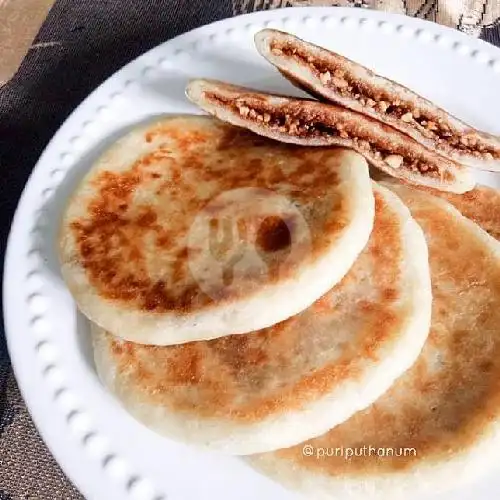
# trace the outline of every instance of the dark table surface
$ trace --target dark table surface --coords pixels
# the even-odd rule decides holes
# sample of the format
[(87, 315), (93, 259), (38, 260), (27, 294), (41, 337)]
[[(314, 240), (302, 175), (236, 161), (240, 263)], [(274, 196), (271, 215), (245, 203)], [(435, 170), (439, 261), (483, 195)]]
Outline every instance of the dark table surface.
[[(2, 263), (9, 227), (18, 199), (34, 165), (49, 140), (72, 110), (99, 84), (126, 63), (147, 50), (177, 35), (207, 23), (244, 12), (295, 4), (310, 5), (315, 1), (251, 0), (88, 0), (58, 0), (55, 5), (18, 73), (11, 82), (0, 89), (0, 218), (0, 248)], [(35, 429), (20, 395), (11, 372), (3, 330), (0, 334), (0, 500), (15, 499), (69, 500), (81, 497), (55, 463)], [(500, 25), (496, 23), (488, 27), (473, 30), (486, 40), (500, 47)], [(418, 16), (434, 20), (441, 2), (434, 1), (429, 9), (419, 9)], [(372, 5), (372, 0), (350, 0), (351, 4), (360, 7)], [(318, 4), (348, 4), (349, 0), (338, 2), (317, 1)], [(457, 23), (462, 30), (470, 31), (461, 18)]]

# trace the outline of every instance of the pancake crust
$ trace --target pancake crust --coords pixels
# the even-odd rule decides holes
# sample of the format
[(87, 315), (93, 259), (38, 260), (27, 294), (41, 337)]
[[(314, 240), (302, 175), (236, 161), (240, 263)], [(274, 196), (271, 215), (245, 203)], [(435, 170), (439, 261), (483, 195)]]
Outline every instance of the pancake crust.
[[(415, 188), (445, 200), (451, 204), (466, 217), (473, 221), (494, 238), (500, 241), (500, 190), (488, 186), (478, 185), (472, 190), (462, 194), (458, 194), (440, 191), (435, 189), (408, 185), (408, 187)], [(393, 182), (390, 176), (370, 168), (370, 176), (377, 182), (382, 181)]]
[[(89, 318), (115, 334), (134, 341), (163, 345), (247, 332), (272, 325), (302, 311), (342, 278), (366, 244), (373, 224), (374, 205), (367, 165), (362, 157), (345, 149), (307, 148), (278, 144), (209, 118), (191, 116), (164, 119), (135, 130), (120, 140), (96, 163), (78, 187), (69, 203), (61, 228), (60, 249), (63, 276), (80, 308)], [(281, 306), (269, 308), (269, 302), (278, 298)]]
[[(373, 405), (319, 438), (289, 449), (252, 457), (252, 464), (288, 486), (320, 499), (346, 498), (355, 499), (398, 499), (413, 495), (423, 498), (428, 494), (455, 486), (458, 481), (468, 481), (487, 469), (486, 463), (498, 461), (500, 402), (500, 245), (446, 202), (422, 192), (399, 185), (389, 185), (403, 199), (424, 231), (429, 248), (433, 297), (432, 327), (429, 337), (417, 362)], [(349, 460), (334, 449), (342, 447), (361, 451)], [(309, 457), (304, 455), (304, 445), (311, 445), (315, 452)], [(330, 450), (331, 455), (318, 458), (319, 450)], [(388, 456), (380, 455), (378, 450), (392, 449)]]
[(500, 241), (500, 190), (485, 186), (477, 186), (474, 189), (462, 195), (451, 194), (429, 189), (428, 192), (434, 195), (443, 198), (457, 208), (462, 214), (476, 223), (493, 237)]
[[(415, 360), (427, 336), (430, 323), (431, 297), (426, 245), (421, 231), (400, 201), (387, 190), (376, 188), (376, 217), (374, 230), (368, 245), (342, 282), (301, 314), (272, 327), (250, 334), (167, 347), (146, 346), (123, 341), (94, 326), (94, 347), (97, 369), (104, 382), (132, 414), (154, 430), (175, 438), (235, 454), (245, 454), (288, 446), (324, 432), (372, 402)], [(419, 255), (410, 260), (410, 253), (417, 251)]]

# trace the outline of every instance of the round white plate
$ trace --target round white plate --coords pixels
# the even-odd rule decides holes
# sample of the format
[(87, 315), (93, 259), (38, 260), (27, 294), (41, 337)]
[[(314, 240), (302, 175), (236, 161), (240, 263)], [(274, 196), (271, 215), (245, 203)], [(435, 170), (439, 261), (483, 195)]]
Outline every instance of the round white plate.
[[(253, 34), (266, 26), (280, 28), (337, 51), (411, 87), (473, 125), (500, 135), (500, 50), (452, 30), (419, 20), (360, 9), (326, 8), (298, 8), (262, 12), (222, 21), (190, 32), (153, 49), (119, 71), (89, 96), (70, 117), (55, 136), (40, 159), (25, 189), (14, 220), (7, 250), (4, 283), (4, 308), (8, 345), (17, 380), (36, 424), (58, 462), (88, 500), (140, 499), (149, 500), (292, 500), (295, 496), (252, 470), (238, 459), (206, 453), (157, 436), (128, 416), (100, 385), (94, 369), (86, 320), (77, 313), (74, 302), (62, 282), (54, 249), (58, 220), (65, 202), (74, 185), (104, 148), (131, 126), (163, 113), (198, 112), (184, 97), (184, 86), (190, 77), (212, 77), (271, 91), (302, 95), (259, 56), (253, 46)], [(492, 477), (482, 483), (438, 498), (442, 500), (493, 500), (498, 498), (500, 480)], [(480, 180), (500, 186), (497, 175), (483, 175)]]

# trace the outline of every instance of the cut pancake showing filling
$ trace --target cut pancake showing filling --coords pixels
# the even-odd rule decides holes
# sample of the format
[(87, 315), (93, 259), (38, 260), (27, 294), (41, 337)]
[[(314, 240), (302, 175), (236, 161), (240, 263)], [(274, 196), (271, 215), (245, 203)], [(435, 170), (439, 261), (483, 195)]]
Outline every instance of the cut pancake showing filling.
[(479, 131), (464, 123), (426, 99), (403, 86), (379, 75), (365, 67), (334, 52), (307, 42), (287, 33), (271, 29), (266, 29), (256, 33), (255, 42), (258, 51), (286, 77), (297, 86), (318, 97), (346, 107), (381, 121), (407, 134), (420, 143), (442, 155), (468, 166), (486, 170), (500, 171), (500, 139), (495, 136)]
[(390, 175), (416, 184), (452, 192), (461, 193), (473, 188), (474, 180), (468, 169), (429, 150), (408, 136), (395, 129), (364, 115), (339, 106), (306, 99), (292, 98), (269, 94), (212, 80), (192, 80), (188, 86), (186, 92), (188, 97), (204, 110), (222, 120), (237, 126), (246, 128), (258, 134), (278, 141), (308, 146), (341, 146), (351, 148), (364, 156), (370, 163)]
[(340, 283), (304, 312), (277, 325), (246, 335), (235, 335), (213, 340), (166, 347), (147, 346), (121, 340), (93, 325), (94, 353), (97, 369), (102, 381), (132, 415), (154, 431), (175, 439), (231, 454), (241, 455), (273, 450), (294, 445), (308, 438), (322, 434), (368, 405), (385, 392), (391, 385), (417, 358), (429, 332), (432, 299), (426, 242), (421, 230), (399, 199), (387, 190), (375, 186), (376, 206), (375, 225), (369, 243), (349, 272)]

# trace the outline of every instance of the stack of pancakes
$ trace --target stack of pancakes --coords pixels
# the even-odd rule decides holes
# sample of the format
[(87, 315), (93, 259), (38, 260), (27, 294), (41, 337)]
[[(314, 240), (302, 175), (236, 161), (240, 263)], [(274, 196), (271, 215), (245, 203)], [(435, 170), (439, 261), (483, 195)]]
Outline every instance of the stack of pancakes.
[[(279, 32), (267, 30), (256, 35), (257, 49), (285, 75), (322, 100), (273, 96), (219, 82), (197, 80), (188, 85), (187, 96), (215, 117), (171, 116), (142, 126), (120, 139), (97, 161), (76, 189), (63, 216), (59, 244), (62, 274), (81, 311), (91, 320), (96, 367), (104, 384), (138, 420), (160, 434), (207, 449), (242, 456), (258, 470), (311, 498), (404, 498), (454, 486), (457, 472), (464, 481), (475, 477), (500, 456), (500, 242), (500, 193), (487, 187), (475, 187), (470, 168), (497, 169), (500, 162), (499, 140), (469, 127), (417, 95), (332, 52)], [(369, 163), (384, 174), (370, 177)]]

